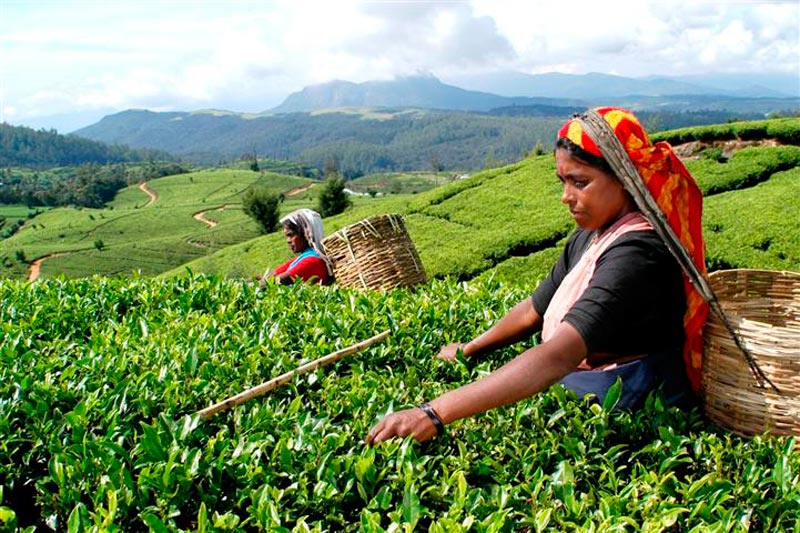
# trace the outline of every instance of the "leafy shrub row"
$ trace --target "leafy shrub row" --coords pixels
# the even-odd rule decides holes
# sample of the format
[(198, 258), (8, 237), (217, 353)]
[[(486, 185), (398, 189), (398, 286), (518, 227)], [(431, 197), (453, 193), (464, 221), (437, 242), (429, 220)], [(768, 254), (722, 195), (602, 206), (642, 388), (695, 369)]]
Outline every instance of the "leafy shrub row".
[(730, 268), (761, 268), (800, 271), (800, 234), (797, 230), (796, 213), (800, 212), (800, 167), (774, 175), (767, 181), (749, 189), (715, 195), (706, 200), (704, 208), (704, 234), (707, 250), (707, 261), (711, 269)]
[(757, 121), (733, 122), (725, 124), (689, 127), (654, 133), (651, 137), (654, 141), (664, 140), (674, 145), (694, 141), (731, 140), (735, 139), (744, 140), (775, 139), (784, 144), (800, 145), (800, 118), (782, 118)]
[(778, 172), (800, 166), (800, 146), (780, 146), (776, 147), (748, 147), (735, 152), (728, 161), (716, 161), (709, 159), (703, 159), (688, 161), (686, 165), (696, 179), (701, 190), (705, 197), (723, 192), (747, 188), (767, 180), (774, 174)]
[[(93, 531), (150, 530), (159, 531), (428, 531), (791, 530), (800, 511), (800, 455), (792, 452), (793, 440), (777, 438), (740, 439), (705, 422), (698, 411), (682, 412), (665, 408), (657, 395), (638, 413), (613, 412), (572, 399), (558, 386), (541, 396), (450, 425), (447, 436), (422, 446), (406, 439), (366, 449), (361, 441), (371, 425), (388, 410), (410, 406), (487, 373), (522, 348), (508, 349), (482, 362), (450, 364), (432, 357), (440, 344), (469, 337), (484, 329), (526, 294), (492, 282), (465, 284), (435, 282), (416, 292), (363, 293), (301, 285), (260, 289), (203, 276), (168, 281), (105, 279), (0, 284), (0, 318), (4, 341), (0, 347), (0, 432), (0, 520), (5, 528)], [(386, 342), (300, 378), (270, 394), (201, 422), (193, 414), (196, 410), (388, 327), (393, 332)]]

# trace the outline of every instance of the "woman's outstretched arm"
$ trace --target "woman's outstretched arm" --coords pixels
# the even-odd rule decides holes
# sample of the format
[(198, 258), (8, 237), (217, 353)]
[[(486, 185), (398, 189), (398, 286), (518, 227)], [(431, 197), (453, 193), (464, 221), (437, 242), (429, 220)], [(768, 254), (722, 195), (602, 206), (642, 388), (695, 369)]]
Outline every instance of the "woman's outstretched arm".
[[(429, 403), (444, 424), (497, 407), (510, 404), (531, 396), (546, 389), (574, 370), (587, 353), (586, 345), (577, 330), (567, 322), (562, 322), (551, 339), (524, 352), (491, 374), (476, 381), (448, 392)], [(436, 429), (428, 414), (417, 407), (388, 415), (372, 428), (364, 442), (374, 444), (393, 437), (412, 436), (421, 442), (436, 435)]]
[(528, 298), (517, 304), (502, 318), (489, 329), (479, 336), (467, 343), (454, 343), (444, 346), (440, 351), (437, 357), (441, 359), (454, 360), (458, 349), (460, 348), (465, 357), (475, 357), (515, 343), (525, 339), (541, 329), (542, 319), (533, 306), (532, 299)]

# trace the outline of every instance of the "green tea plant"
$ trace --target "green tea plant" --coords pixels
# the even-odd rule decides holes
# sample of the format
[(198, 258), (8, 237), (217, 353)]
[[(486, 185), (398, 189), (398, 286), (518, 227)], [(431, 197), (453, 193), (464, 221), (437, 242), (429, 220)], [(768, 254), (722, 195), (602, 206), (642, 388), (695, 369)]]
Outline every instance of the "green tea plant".
[(750, 187), (767, 180), (775, 173), (800, 166), (800, 146), (781, 146), (779, 147), (748, 147), (734, 153), (730, 160), (722, 162), (706, 159), (687, 161), (686, 166), (696, 179), (701, 190), (706, 197), (723, 192)]
[[(290, 257), (279, 231), (259, 237), (257, 227), (236, 208), (242, 191), (256, 183), (272, 186), (277, 193), (305, 185), (313, 186), (287, 198), (281, 207), (282, 214), (301, 207), (316, 207), (322, 187), (307, 179), (241, 170), (214, 170), (189, 173), (151, 181), (150, 185), (159, 195), (158, 202), (145, 208), (146, 197), (135, 187), (122, 191), (110, 210), (57, 210), (52, 219), (42, 213), (13, 238), (0, 242), (0, 273), (9, 277), (25, 277), (28, 268), (14, 259), (14, 250), (24, 249), (29, 260), (56, 252), (41, 265), (41, 277), (131, 274), (175, 276), (190, 272), (220, 275), (231, 278), (250, 278)], [(575, 225), (560, 202), (552, 154), (545, 153), (501, 168), (491, 168), (418, 194), (353, 198), (353, 206), (343, 213), (323, 220), (326, 234), (375, 214), (401, 213), (430, 278), (451, 277), (462, 280), (508, 273), (506, 280), (527, 284), (540, 278), (549, 268), (547, 261), (536, 258), (556, 256), (563, 238)], [(731, 158), (703, 158), (685, 162), (706, 196), (706, 204), (714, 204), (713, 196), (733, 190), (744, 192), (774, 175), (798, 166), (800, 147), (786, 146), (754, 146), (735, 152)], [(689, 128), (699, 140), (708, 131), (725, 131), (708, 136), (780, 139), (792, 143), (792, 132), (800, 130), (800, 119), (775, 119)], [(758, 269), (757, 255), (726, 259), (717, 247), (730, 245), (709, 235), (708, 255), (717, 258), (710, 266), (717, 268), (729, 264)], [(761, 232), (755, 243), (792, 241), (792, 225), (783, 224)], [(792, 249), (782, 251), (784, 268), (800, 269)], [(199, 211), (219, 223), (212, 228), (191, 217)], [(668, 131), (652, 137), (681, 141), (679, 129), (674, 140)], [(707, 221), (706, 232), (715, 232), (719, 222)], [(91, 245), (98, 238), (105, 244), (101, 253)], [(736, 211), (721, 216), (736, 217), (741, 211)]]
[(800, 270), (800, 235), (796, 230), (797, 224), (795, 215), (800, 209), (800, 167), (774, 175), (767, 181), (749, 189), (715, 195), (706, 200), (704, 214), (704, 235), (707, 246), (707, 261), (712, 269), (727, 268), (763, 268), (781, 270)]
[(784, 144), (800, 144), (800, 118), (781, 118), (758, 121), (745, 121), (714, 125), (689, 127), (654, 133), (651, 137), (654, 141), (665, 140), (674, 145), (694, 141), (730, 140), (735, 139), (747, 140), (773, 138)]
[[(698, 410), (683, 412), (666, 407), (658, 395), (651, 396), (645, 408), (635, 413), (614, 411), (614, 393), (601, 406), (584, 403), (557, 386), (543, 395), (449, 425), (446, 436), (422, 445), (397, 439), (369, 449), (362, 443), (367, 431), (385, 412), (410, 406), (486, 374), (534, 342), (535, 338), (480, 361), (450, 363), (434, 358), (441, 344), (471, 337), (495, 321), (528, 292), (489, 279), (463, 283), (436, 280), (420, 289), (365, 293), (332, 287), (271, 285), (259, 290), (247, 283), (202, 275), (169, 279), (112, 278), (44, 280), (33, 284), (10, 281), (0, 284), (0, 432), (0, 529), (91, 531), (581, 531), (793, 531), (800, 515), (800, 460), (791, 438), (739, 438), (706, 422)], [(392, 334), (384, 343), (298, 378), (282, 388), (201, 422), (195, 413), (203, 407), (387, 328)]]

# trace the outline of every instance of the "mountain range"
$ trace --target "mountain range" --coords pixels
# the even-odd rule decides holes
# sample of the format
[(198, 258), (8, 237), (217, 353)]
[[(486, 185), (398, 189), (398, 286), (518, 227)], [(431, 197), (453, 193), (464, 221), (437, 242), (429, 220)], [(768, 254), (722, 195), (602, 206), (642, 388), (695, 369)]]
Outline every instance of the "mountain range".
[[(442, 82), (431, 74), (403, 77), (393, 80), (358, 83), (335, 81), (308, 87), (290, 95), (278, 106), (255, 114), (220, 110), (203, 110), (188, 112), (155, 112), (144, 110), (129, 110), (104, 117), (97, 123), (76, 131), (76, 135), (112, 144), (124, 144), (134, 148), (153, 148), (167, 151), (195, 163), (208, 164), (249, 154), (296, 161), (321, 168), (330, 159), (340, 160), (352, 178), (366, 172), (398, 170), (421, 170), (433, 159), (449, 168), (473, 168), (490, 158), (504, 163), (519, 159), (537, 143), (549, 144), (557, 126), (574, 113), (598, 105), (614, 105), (635, 110), (650, 128), (662, 129), (722, 122), (733, 119), (756, 119), (771, 114), (800, 114), (800, 97), (782, 96), (775, 83), (760, 93), (755, 89), (760, 80), (755, 76), (747, 86), (730, 83), (726, 94), (715, 93), (714, 87), (665, 78), (636, 79), (598, 74), (581, 75), (552, 74), (504, 78), (509, 91), (523, 90), (527, 82), (529, 95), (509, 96), (462, 88)], [(502, 78), (484, 78), (484, 83), (498, 83)]]
[(391, 81), (372, 81), (357, 83), (339, 80), (307, 87), (288, 96), (282, 104), (263, 113), (307, 112), (323, 108), (350, 107), (418, 107), (440, 109), (487, 111), (494, 108), (517, 105), (583, 105), (587, 102), (597, 104), (600, 100), (625, 101), (633, 97), (662, 98), (711, 96), (738, 99), (766, 98), (785, 99), (800, 98), (800, 81), (796, 80), (792, 86), (791, 76), (767, 75), (742, 78), (724, 75), (672, 79), (668, 77), (633, 78), (596, 73), (577, 75), (558, 73), (531, 75), (515, 72), (508, 72), (461, 78), (462, 85), (473, 87), (469, 89), (443, 83), (430, 74), (396, 78)]

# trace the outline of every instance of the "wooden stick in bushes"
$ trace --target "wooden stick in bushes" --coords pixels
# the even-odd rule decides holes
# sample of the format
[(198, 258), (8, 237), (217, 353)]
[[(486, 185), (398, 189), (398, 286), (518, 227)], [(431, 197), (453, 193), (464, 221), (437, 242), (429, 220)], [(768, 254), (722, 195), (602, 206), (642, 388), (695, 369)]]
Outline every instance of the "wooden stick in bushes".
[(295, 369), (285, 373), (271, 380), (246, 390), (223, 401), (198, 411), (197, 415), (202, 419), (208, 418), (214, 414), (245, 402), (251, 399), (262, 395), (290, 381), (294, 376), (312, 371), (318, 368), (334, 362), (346, 356), (364, 349), (387, 338), (390, 332), (387, 330), (379, 334), (360, 342), (305, 364)]

